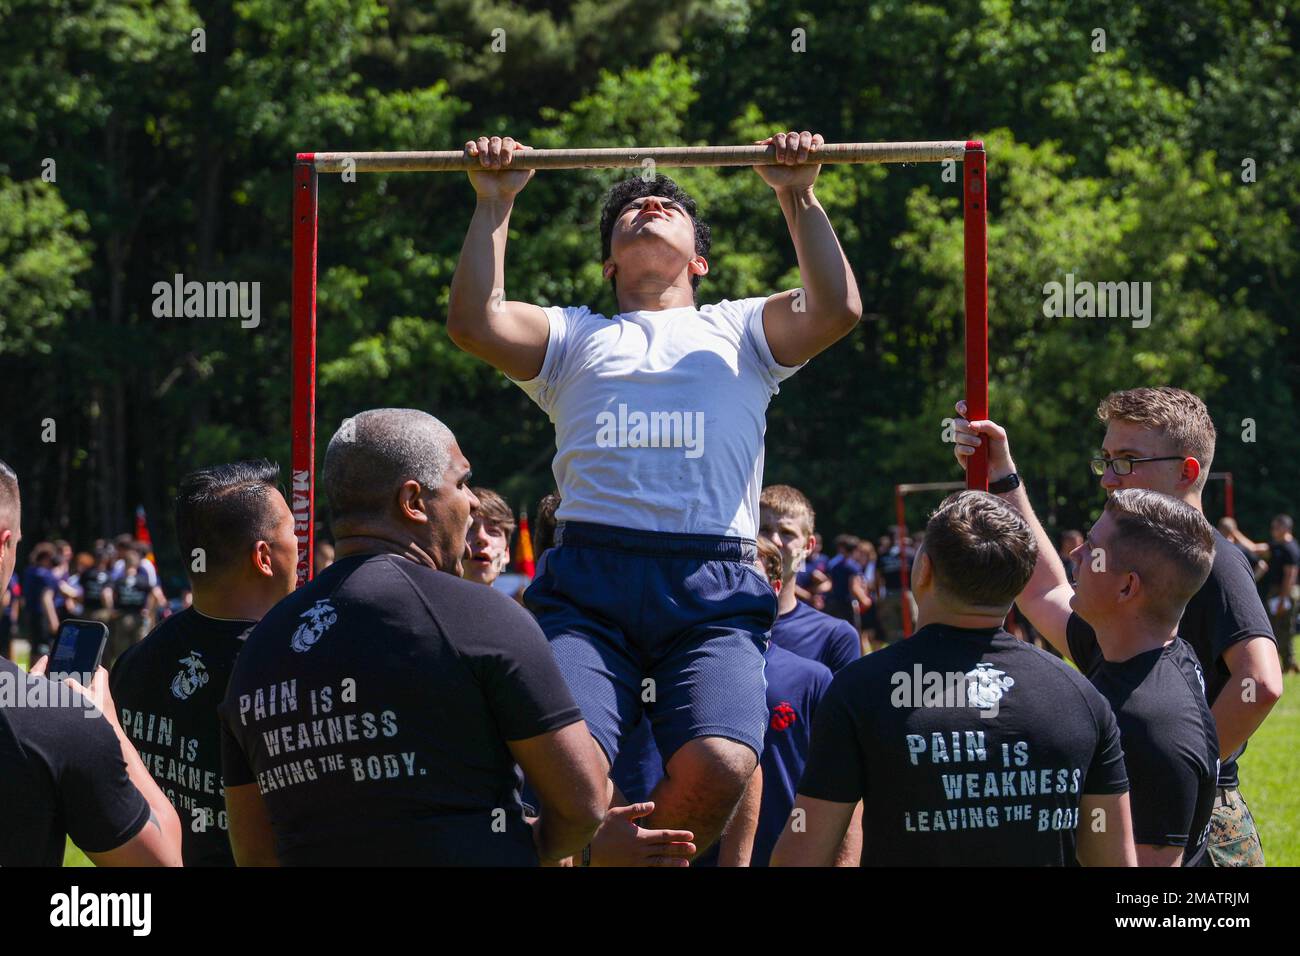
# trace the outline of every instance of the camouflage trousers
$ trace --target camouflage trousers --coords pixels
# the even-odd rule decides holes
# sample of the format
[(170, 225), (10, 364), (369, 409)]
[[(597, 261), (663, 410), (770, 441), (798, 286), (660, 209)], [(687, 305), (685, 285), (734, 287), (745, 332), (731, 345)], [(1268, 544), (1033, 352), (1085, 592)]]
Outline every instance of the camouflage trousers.
[(1216, 797), (1210, 824), (1208, 851), (1213, 865), (1219, 867), (1261, 867), (1265, 865), (1261, 842), (1250, 810), (1238, 790), (1220, 788)]

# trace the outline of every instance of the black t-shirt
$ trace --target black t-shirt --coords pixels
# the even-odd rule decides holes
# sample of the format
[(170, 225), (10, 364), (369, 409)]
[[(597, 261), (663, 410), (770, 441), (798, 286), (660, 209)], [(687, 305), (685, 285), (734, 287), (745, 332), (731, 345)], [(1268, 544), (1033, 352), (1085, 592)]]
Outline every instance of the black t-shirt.
[(1181, 639), (1121, 662), (1105, 661), (1092, 630), (1073, 614), (1066, 629), (1072, 658), (1113, 707), (1119, 727), (1131, 786), (1130, 801), (1135, 843), (1184, 847), (1184, 866), (1209, 865), (1206, 844), (1218, 779), (1219, 747), (1216, 726), (1206, 700), (1203, 672), (1191, 647)]
[(118, 609), (126, 611), (135, 611), (145, 607), (149, 596), (150, 588), (147, 577), (143, 569), (127, 570), (114, 582), (114, 597), (115, 605)]
[(1285, 567), (1300, 565), (1300, 547), (1295, 540), (1279, 542), (1270, 542), (1269, 568), (1264, 581), (1268, 596), (1276, 595), (1282, 583)]
[[(1256, 588), (1250, 564), (1239, 550), (1235, 548), (1215, 530), (1215, 553), (1210, 574), (1206, 582), (1188, 603), (1179, 626), (1179, 636), (1191, 646), (1202, 668), (1207, 700), (1212, 707), (1218, 696), (1230, 684), (1231, 674), (1222, 656), (1226, 650), (1237, 643), (1253, 637), (1265, 637), (1273, 642), (1272, 626)], [(1239, 786), (1237, 760), (1245, 750), (1244, 746), (1220, 765), (1219, 787), (1233, 789)], [(1072, 629), (1085, 628), (1091, 635), (1091, 644), (1096, 642), (1090, 626), (1072, 614), (1067, 626), (1067, 636)], [(1089, 667), (1076, 658), (1075, 663), (1086, 673)]]
[(90, 568), (79, 576), (78, 583), (83, 592), (82, 603), (86, 613), (104, 608), (103, 593), (106, 588), (111, 588), (110, 575), (107, 570), (100, 568)]
[(905, 555), (901, 554), (899, 548), (895, 546), (877, 558), (877, 570), (888, 594), (899, 594), (902, 590), (901, 567), (902, 560), (906, 560), (910, 563), (914, 556), (914, 552), (911, 547), (907, 548)]
[(810, 757), (797, 792), (813, 798), (845, 803), (864, 800), (862, 865), (1074, 865), (1082, 794), (1118, 794), (1128, 790), (1119, 732), (1109, 704), (1087, 680), (1064, 663), (1000, 629), (972, 630), (934, 624), (922, 628), (910, 639), (849, 664), (836, 675), (814, 718)]
[(151, 808), (128, 777), (117, 735), (102, 714), (88, 715), (84, 699), (64, 685), (29, 675), (7, 659), (0, 658), (0, 809), (0, 866), (62, 866), (67, 837), (85, 852), (96, 853), (116, 849), (135, 837), (148, 822)]
[(271, 817), (279, 860), (286, 865), (536, 865), (538, 860), (519, 796), (520, 775), (506, 742), (536, 737), (582, 719), (536, 620), (504, 594), (392, 555), (358, 555), (341, 560), (272, 609), (247, 638), (222, 705), (224, 779), (227, 787), (257, 783)]
[(189, 866), (233, 866), (221, 774), (221, 738), (218, 711), (245, 635), (256, 622), (245, 620), (224, 620), (208, 617), (191, 607), (169, 617), (140, 642), (127, 650), (117, 661), (110, 676), (110, 688), (123, 729), (133, 741), (151, 775), (175, 807), (182, 825), (184, 865)]

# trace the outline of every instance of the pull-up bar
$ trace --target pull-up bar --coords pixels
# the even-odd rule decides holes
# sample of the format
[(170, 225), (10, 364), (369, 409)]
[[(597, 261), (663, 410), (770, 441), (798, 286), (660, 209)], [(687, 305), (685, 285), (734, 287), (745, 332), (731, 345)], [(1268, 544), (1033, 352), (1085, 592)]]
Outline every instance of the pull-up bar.
[[(319, 174), (325, 173), (466, 171), (478, 167), (479, 161), (460, 150), (412, 152), (298, 152), (294, 166), (292, 324), (293, 349), (292, 432), (292, 502), (298, 546), (298, 585), (311, 578), (314, 544), (316, 323)], [(986, 156), (982, 141), (822, 144), (809, 159), (816, 164), (927, 163), (961, 159), (965, 257), (966, 400), (970, 419), (987, 418), (987, 205)], [(775, 165), (775, 145), (742, 145), (734, 146), (656, 147), (521, 150), (512, 154), (511, 167), (517, 169), (644, 168), (648, 160), (665, 167), (701, 167)], [(981, 447), (970, 457), (967, 470), (968, 488), (987, 488), (987, 452)]]
[[(706, 167), (775, 165), (775, 145), (728, 146), (532, 149), (513, 152), (510, 167), (517, 169), (639, 168), (648, 161), (671, 167)], [(298, 154), (299, 161), (310, 162), (318, 173), (363, 172), (419, 172), (464, 171), (479, 168), (479, 158), (466, 156), (462, 150), (448, 151), (378, 152), (323, 152)], [(927, 142), (825, 144), (816, 148), (815, 161), (820, 164), (915, 163), (962, 159), (970, 144), (965, 141), (931, 141)]]

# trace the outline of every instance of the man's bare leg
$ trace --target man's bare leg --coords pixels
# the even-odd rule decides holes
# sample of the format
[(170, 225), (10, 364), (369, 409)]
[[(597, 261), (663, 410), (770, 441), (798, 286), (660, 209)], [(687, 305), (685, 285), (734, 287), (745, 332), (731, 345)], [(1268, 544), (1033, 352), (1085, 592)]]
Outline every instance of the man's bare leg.
[(656, 810), (646, 820), (655, 828), (690, 830), (694, 834), (697, 856), (716, 842), (742, 796), (758, 762), (757, 755), (746, 745), (724, 738), (714, 736), (694, 739), (677, 750), (665, 765), (665, 775), (651, 795)]

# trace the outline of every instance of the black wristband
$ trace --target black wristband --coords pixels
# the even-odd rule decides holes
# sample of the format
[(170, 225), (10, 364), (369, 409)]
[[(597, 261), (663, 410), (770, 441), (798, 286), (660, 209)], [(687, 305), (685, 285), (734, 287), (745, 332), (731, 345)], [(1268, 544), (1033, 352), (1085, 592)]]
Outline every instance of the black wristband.
[(591, 845), (587, 844), (583, 849), (581, 855), (581, 867), (591, 867)]
[(989, 484), (988, 491), (995, 494), (1002, 494), (1013, 490), (1021, 486), (1021, 482), (1018, 474), (1014, 472), (1003, 478)]

